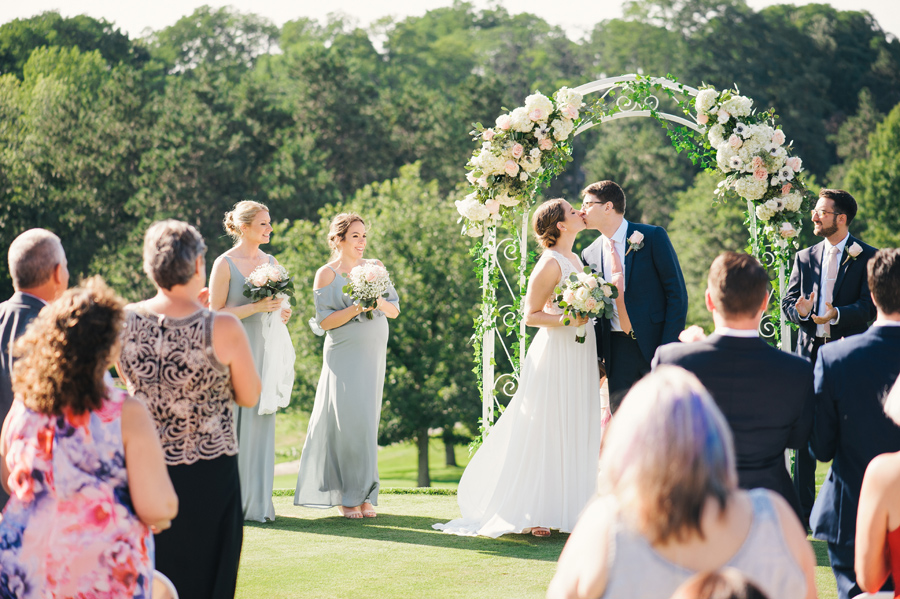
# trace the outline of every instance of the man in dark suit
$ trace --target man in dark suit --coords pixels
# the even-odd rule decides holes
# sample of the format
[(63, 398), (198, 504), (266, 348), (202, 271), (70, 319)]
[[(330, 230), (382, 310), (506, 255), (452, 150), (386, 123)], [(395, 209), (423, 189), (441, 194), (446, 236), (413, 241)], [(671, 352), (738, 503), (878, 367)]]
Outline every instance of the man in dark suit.
[(665, 230), (657, 226), (631, 223), (624, 219), (626, 200), (622, 188), (612, 181), (599, 181), (584, 189), (582, 207), (587, 228), (601, 231), (601, 236), (582, 252), (582, 261), (618, 287), (619, 293), (612, 319), (599, 319), (595, 322), (598, 354), (609, 380), (610, 405), (613, 413), (633, 383), (650, 371), (650, 364), (658, 346), (675, 341), (685, 325), (687, 310), (687, 292), (677, 256)]
[(900, 249), (885, 249), (877, 252), (867, 264), (868, 284), (878, 317), (868, 331), (820, 347), (814, 370), (816, 398), (815, 419), (810, 446), (819, 461), (834, 460), (813, 508), (811, 519), (814, 537), (827, 541), (832, 568), (837, 580), (839, 597), (845, 599), (861, 592), (855, 581), (854, 566), (854, 550), (857, 510), (862, 479), (866, 468), (873, 458), (883, 453), (900, 451), (900, 429), (883, 414), (882, 401), (900, 373)]
[[(13, 401), (11, 382), (12, 363), (11, 348), (14, 341), (24, 333), (26, 327), (37, 315), (45, 304), (59, 296), (67, 288), (69, 277), (65, 253), (58, 237), (45, 229), (31, 229), (18, 236), (11, 244), (8, 254), (9, 269), (15, 292), (6, 302), (0, 303), (0, 422), (5, 420)], [(0, 487), (0, 510), (6, 503), (8, 496)]]
[(680, 366), (694, 373), (709, 391), (726, 418), (733, 432), (740, 488), (748, 489), (763, 487), (780, 493), (801, 517), (799, 501), (786, 466), (784, 453), (787, 448), (806, 447), (812, 426), (814, 399), (812, 366), (804, 359), (784, 353), (760, 339), (758, 329), (760, 321), (768, 306), (768, 274), (755, 257), (743, 253), (725, 252), (716, 258), (710, 269), (705, 304), (712, 314), (716, 328), (714, 334), (704, 340), (692, 343), (674, 343), (662, 346), (657, 351), (653, 365), (666, 364)]
[[(857, 204), (852, 195), (842, 190), (822, 189), (812, 215), (815, 235), (825, 238), (820, 243), (797, 253), (787, 292), (783, 298), (782, 309), (788, 320), (800, 326), (796, 353), (814, 363), (819, 349), (825, 343), (863, 332), (875, 317), (875, 309), (870, 296), (866, 273), (866, 264), (876, 250), (849, 234), (848, 227), (857, 213)], [(794, 483), (804, 512), (803, 522), (807, 523), (815, 496), (815, 462), (806, 447), (797, 451)]]

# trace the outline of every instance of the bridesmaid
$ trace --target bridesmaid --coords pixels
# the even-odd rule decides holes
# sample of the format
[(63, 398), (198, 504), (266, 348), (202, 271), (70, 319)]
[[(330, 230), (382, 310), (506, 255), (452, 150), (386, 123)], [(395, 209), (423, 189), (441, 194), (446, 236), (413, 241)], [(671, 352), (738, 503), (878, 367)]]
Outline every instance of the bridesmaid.
[(326, 332), (323, 365), (303, 452), (293, 504), (309, 507), (326, 508), (337, 506), (346, 518), (375, 517), (379, 484), (377, 461), (377, 435), (380, 416), (389, 327), (386, 319), (399, 316), (399, 299), (393, 287), (388, 289), (389, 297), (379, 299), (372, 321), (361, 315), (369, 310), (353, 304), (351, 297), (343, 293), (344, 275), (355, 267), (366, 263), (362, 256), (366, 247), (366, 226), (361, 217), (352, 213), (341, 213), (332, 220), (327, 240), (333, 252), (332, 260), (317, 271), (314, 283), (315, 321)]
[[(210, 278), (210, 306), (212, 310), (231, 313), (240, 319), (248, 336), (257, 372), (262, 372), (265, 358), (262, 314), (281, 310), (282, 321), (287, 322), (291, 312), (290, 308), (282, 309), (282, 301), (273, 297), (252, 303), (243, 294), (245, 278), (256, 268), (265, 263), (277, 263), (274, 257), (262, 251), (259, 246), (269, 242), (272, 231), (270, 215), (266, 206), (254, 201), (241, 201), (224, 217), (224, 228), (236, 244), (214, 261)], [(273, 505), (275, 414), (260, 415), (256, 406), (247, 408), (241, 407), (236, 410), (236, 427), (239, 447), (238, 464), (244, 520), (263, 522), (276, 519)]]

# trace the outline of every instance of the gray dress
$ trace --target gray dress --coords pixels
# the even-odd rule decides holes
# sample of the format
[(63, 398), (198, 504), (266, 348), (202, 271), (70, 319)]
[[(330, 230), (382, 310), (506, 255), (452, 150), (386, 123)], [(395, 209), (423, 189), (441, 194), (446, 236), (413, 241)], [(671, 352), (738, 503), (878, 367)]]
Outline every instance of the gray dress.
[[(274, 471), (275, 414), (259, 415), (257, 406), (249, 408), (236, 407), (235, 418), (239, 449), (238, 459), (243, 513), (244, 520), (263, 522), (276, 519), (272, 498)], [(263, 313), (256, 313), (241, 320), (247, 334), (257, 372), (261, 372), (264, 358)], [(225, 256), (230, 269), (230, 281), (225, 307), (235, 307), (252, 303), (243, 293), (245, 279), (230, 258)], [(269, 262), (275, 262), (270, 255)]]
[[(377, 459), (377, 436), (380, 417), (389, 327), (386, 316), (376, 308), (370, 321), (362, 313), (340, 327), (326, 331), (323, 365), (301, 459), (294, 504), (309, 507), (326, 508), (340, 505), (353, 508), (367, 501), (376, 506), (379, 487)], [(329, 315), (352, 305), (352, 298), (341, 291), (346, 279), (335, 271), (335, 279), (327, 286), (314, 291), (316, 318), (319, 324)], [(388, 301), (399, 307), (398, 297), (392, 286), (388, 291)]]

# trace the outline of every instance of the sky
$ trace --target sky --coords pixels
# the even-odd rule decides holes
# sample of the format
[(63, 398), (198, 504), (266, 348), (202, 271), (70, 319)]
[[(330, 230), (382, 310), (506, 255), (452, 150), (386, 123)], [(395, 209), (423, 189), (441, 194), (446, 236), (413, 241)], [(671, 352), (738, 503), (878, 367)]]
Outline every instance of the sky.
[[(84, 14), (110, 21), (132, 37), (140, 37), (146, 29), (160, 29), (173, 24), (181, 17), (190, 14), (197, 7), (207, 4), (213, 6), (231, 6), (242, 12), (252, 12), (266, 17), (279, 26), (298, 17), (309, 17), (323, 22), (330, 12), (342, 12), (358, 20), (358, 24), (364, 27), (384, 16), (399, 18), (422, 15), (428, 10), (451, 5), (452, 0), (234, 0), (227, 1), (205, 0), (155, 0), (151, 2), (130, 0), (0, 0), (0, 24), (16, 18), (30, 17), (46, 10), (57, 10), (65, 16)], [(564, 0), (560, 3), (541, 0), (473, 0), (472, 4), (480, 8), (493, 4), (502, 4), (512, 15), (527, 11), (564, 28), (570, 38), (578, 40), (597, 23), (606, 19), (622, 17), (622, 0)], [(900, 8), (898, 0), (819, 0), (841, 10), (868, 10), (886, 31), (900, 38)], [(776, 3), (809, 4), (809, 0), (795, 0), (791, 2), (777, 2), (773, 0), (748, 0), (748, 5), (757, 10)]]

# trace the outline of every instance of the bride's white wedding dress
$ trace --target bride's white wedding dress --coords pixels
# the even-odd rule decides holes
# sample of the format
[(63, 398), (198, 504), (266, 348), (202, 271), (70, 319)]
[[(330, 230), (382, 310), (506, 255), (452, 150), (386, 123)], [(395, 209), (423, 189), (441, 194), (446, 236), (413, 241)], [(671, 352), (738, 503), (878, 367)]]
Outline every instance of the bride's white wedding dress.
[[(444, 524), (434, 524), (434, 528), (451, 534), (496, 537), (534, 527), (546, 527), (570, 533), (584, 507), (595, 492), (601, 432), (601, 409), (595, 336), (592, 326), (588, 326), (584, 344), (575, 343), (576, 329), (572, 327), (539, 328), (523, 362), (517, 392), (463, 473), (458, 490), (458, 502), (463, 517)], [(552, 250), (544, 250), (541, 260), (556, 259), (562, 271), (561, 282), (577, 270), (566, 257)], [(548, 313), (563, 314), (559, 307), (549, 302), (544, 309)]]

